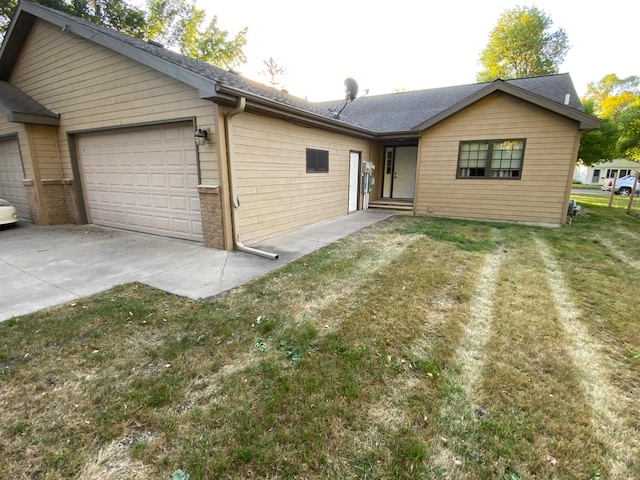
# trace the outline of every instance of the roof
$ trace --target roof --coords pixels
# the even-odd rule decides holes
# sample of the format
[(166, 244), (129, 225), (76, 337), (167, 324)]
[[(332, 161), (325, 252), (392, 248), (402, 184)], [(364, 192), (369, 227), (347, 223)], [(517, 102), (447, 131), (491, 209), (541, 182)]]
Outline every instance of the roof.
[(9, 122), (14, 122), (35, 124), (58, 125), (58, 115), (52, 112), (16, 87), (5, 81), (0, 81), (0, 112), (6, 116)]
[[(378, 133), (402, 132), (421, 130), (450, 115), (489, 94), (499, 90), (577, 120), (587, 128), (591, 128), (594, 118), (585, 113), (569, 74), (561, 74), (506, 80), (497, 80), (493, 82), (463, 85), (359, 98), (347, 105), (342, 111), (340, 116), (351, 119), (366, 128)], [(345, 101), (322, 102), (316, 105), (329, 109), (341, 106)]]
[[(504, 81), (499, 80), (490, 84), (478, 84), (360, 98), (347, 105), (339, 117), (334, 116), (325, 103), (315, 104), (198, 60), (185, 56), (162, 47), (54, 9), (21, 0), (15, 12), (0, 51), (0, 81), (8, 81), (15, 62), (36, 18), (49, 22), (71, 33), (90, 40), (181, 81), (198, 90), (201, 97), (223, 104), (232, 105), (240, 97), (246, 97), (248, 111), (258, 111), (303, 121), (316, 125), (364, 137), (374, 138), (381, 134), (404, 133), (411, 132), (416, 134), (428, 127), (431, 120), (445, 118), (469, 99), (478, 99), (497, 90), (504, 91), (578, 121), (583, 129), (597, 128), (600, 121), (584, 113), (570, 78), (568, 74)], [(570, 94), (570, 104), (563, 105), (566, 93)]]

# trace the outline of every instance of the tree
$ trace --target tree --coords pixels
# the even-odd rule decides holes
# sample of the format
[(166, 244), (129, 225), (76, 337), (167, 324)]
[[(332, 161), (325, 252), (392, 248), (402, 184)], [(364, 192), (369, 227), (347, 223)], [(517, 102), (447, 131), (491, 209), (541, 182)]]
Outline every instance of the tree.
[(588, 84), (586, 95), (582, 100), (586, 113), (599, 117), (602, 122), (600, 129), (583, 134), (581, 141), (579, 155), (582, 160), (589, 165), (597, 162), (621, 157), (634, 160), (640, 160), (640, 79), (637, 75), (621, 78), (614, 74), (607, 74), (599, 81)]
[(532, 76), (557, 73), (559, 67), (570, 48), (566, 32), (562, 29), (551, 32), (552, 20), (542, 11), (534, 7), (519, 7), (503, 12), (489, 36), (489, 42), (480, 55), (480, 62), (484, 69), (477, 74), (477, 81), (481, 82), (494, 80), (498, 78), (504, 79), (528, 77)]
[(614, 74), (607, 74), (600, 81), (588, 83), (585, 99), (593, 101), (595, 109), (594, 113), (599, 116), (607, 117), (615, 121), (624, 111), (627, 107), (640, 99), (640, 77), (636, 76), (631, 76), (621, 79)]
[[(123, 32), (135, 37), (143, 37), (145, 28), (145, 12), (133, 6), (122, 0), (32, 0), (39, 4), (59, 10)], [(17, 4), (17, 0), (0, 0), (0, 33), (3, 37)]]
[(240, 31), (232, 39), (228, 39), (228, 32), (218, 28), (216, 15), (205, 28), (206, 10), (197, 8), (194, 0), (147, 0), (147, 38), (160, 42), (168, 48), (176, 48), (183, 54), (221, 67), (232, 68), (247, 61), (242, 48), (246, 45), (246, 39), (247, 27)]
[(273, 57), (269, 57), (269, 60), (263, 60), (266, 69), (259, 73), (261, 75), (267, 77), (270, 85), (274, 87), (285, 88), (285, 84), (286, 68), (280, 65), (275, 61)]
[(619, 122), (621, 134), (618, 140), (617, 149), (621, 156), (631, 160), (640, 161), (640, 102), (638, 99), (626, 108), (619, 118)]
[[(592, 165), (603, 160), (610, 160), (615, 158), (616, 147), (619, 136), (618, 128), (617, 124), (607, 117), (601, 119), (601, 125), (599, 129), (590, 131), (582, 135), (578, 155), (581, 160), (587, 165)], [(586, 114), (595, 115), (595, 103), (592, 99), (583, 102)]]
[[(148, 0), (146, 12), (130, 5), (125, 0), (33, 0), (40, 4), (60, 10), (139, 38), (145, 37), (160, 42), (168, 48), (175, 48), (181, 53), (218, 66), (230, 68), (246, 62), (246, 57), (242, 49), (246, 44), (246, 27), (232, 38), (228, 38), (228, 32), (218, 28), (216, 16), (205, 27), (206, 11), (196, 7), (195, 0)], [(0, 36), (4, 35), (17, 4), (17, 0), (0, 0)]]

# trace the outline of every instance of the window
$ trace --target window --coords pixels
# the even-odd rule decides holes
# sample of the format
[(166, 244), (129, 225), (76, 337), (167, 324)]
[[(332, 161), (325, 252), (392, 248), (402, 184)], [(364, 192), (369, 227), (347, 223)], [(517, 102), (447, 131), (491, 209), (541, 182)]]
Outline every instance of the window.
[(515, 139), (511, 140), (498, 140), (466, 141), (460, 143), (457, 178), (490, 178), (519, 179), (521, 174), (525, 143), (525, 139)]
[(618, 178), (620, 178), (627, 175), (631, 175), (631, 169), (607, 169), (606, 176), (607, 179), (612, 179), (615, 177), (616, 173), (618, 174)]
[(329, 171), (329, 152), (324, 150), (319, 150), (307, 148), (306, 151), (306, 173), (325, 173)]

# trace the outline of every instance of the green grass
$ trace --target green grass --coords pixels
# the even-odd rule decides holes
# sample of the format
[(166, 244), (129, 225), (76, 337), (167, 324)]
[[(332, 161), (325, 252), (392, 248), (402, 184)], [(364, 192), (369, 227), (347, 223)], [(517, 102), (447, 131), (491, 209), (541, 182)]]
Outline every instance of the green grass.
[[(194, 302), (138, 284), (125, 285), (95, 296), (0, 324), (0, 472), (3, 478), (168, 478), (180, 468), (194, 479), (227, 478), (461, 478), (640, 478), (639, 446), (640, 400), (633, 392), (640, 381), (640, 331), (637, 305), (640, 221), (625, 214), (626, 199), (607, 208), (607, 196), (575, 197), (583, 209), (570, 226), (554, 229), (431, 218), (398, 216), (366, 229), (210, 301)], [(559, 291), (568, 303), (558, 305)]]

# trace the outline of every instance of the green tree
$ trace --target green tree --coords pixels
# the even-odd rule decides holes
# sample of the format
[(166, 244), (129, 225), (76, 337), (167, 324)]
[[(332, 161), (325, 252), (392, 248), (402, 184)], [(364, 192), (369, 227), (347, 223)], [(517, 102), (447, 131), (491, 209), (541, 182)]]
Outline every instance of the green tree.
[[(205, 25), (206, 11), (196, 7), (195, 0), (148, 0), (146, 11), (134, 7), (123, 0), (32, 0), (37, 3), (63, 11), (139, 38), (145, 37), (160, 42), (168, 48), (178, 49), (182, 54), (222, 67), (232, 68), (247, 61), (243, 49), (246, 44), (246, 27), (230, 39), (228, 32), (220, 29), (217, 24), (217, 16)], [(0, 37), (4, 35), (19, 0), (0, 0)]]
[(621, 156), (630, 160), (640, 161), (640, 100), (636, 99), (636, 101), (628, 106), (620, 115), (619, 122), (621, 134), (618, 140), (617, 149)]
[(240, 31), (232, 38), (228, 38), (230, 33), (217, 27), (217, 15), (205, 26), (206, 11), (197, 7), (194, 0), (147, 0), (147, 37), (159, 42), (170, 48), (176, 48), (183, 54), (221, 67), (232, 68), (246, 62), (246, 57), (243, 51), (246, 41), (247, 27)]
[[(0, 0), (0, 37), (3, 37), (7, 29), (18, 2), (18, 0)], [(41, 0), (39, 1), (33, 0), (42, 5), (54, 8), (58, 10), (69, 12), (69, 7), (65, 4), (63, 0)]]
[(607, 74), (600, 81), (588, 83), (585, 99), (593, 101), (596, 115), (609, 118), (615, 121), (625, 110), (630, 105), (638, 101), (640, 97), (640, 77), (636, 76), (630, 76), (622, 79), (614, 74)]
[[(579, 150), (579, 157), (585, 164), (590, 165), (600, 162), (602, 160), (610, 160), (616, 157), (616, 147), (619, 136), (618, 125), (609, 118), (605, 117), (601, 119), (601, 125), (599, 129), (588, 132), (582, 135)], [(592, 100), (583, 101), (586, 114), (595, 115), (595, 102)]]
[(588, 84), (586, 95), (582, 100), (586, 113), (599, 117), (602, 122), (601, 129), (584, 134), (581, 140), (579, 156), (587, 164), (592, 164), (602, 160), (621, 158), (640, 160), (640, 77), (632, 76), (621, 78), (614, 74), (607, 74), (599, 81)]
[[(136, 37), (143, 37), (145, 28), (145, 12), (121, 0), (32, 0), (36, 3), (84, 18), (92, 22), (110, 27)], [(0, 0), (0, 36), (4, 35), (18, 2), (17, 0)]]
[(484, 69), (477, 74), (477, 82), (490, 81), (499, 78), (503, 79), (518, 78), (557, 73), (559, 67), (570, 48), (566, 32), (561, 28), (554, 32), (549, 31), (553, 23), (550, 17), (536, 7), (518, 7), (504, 11), (489, 36), (489, 40), (487, 45), (480, 55), (480, 62)]

